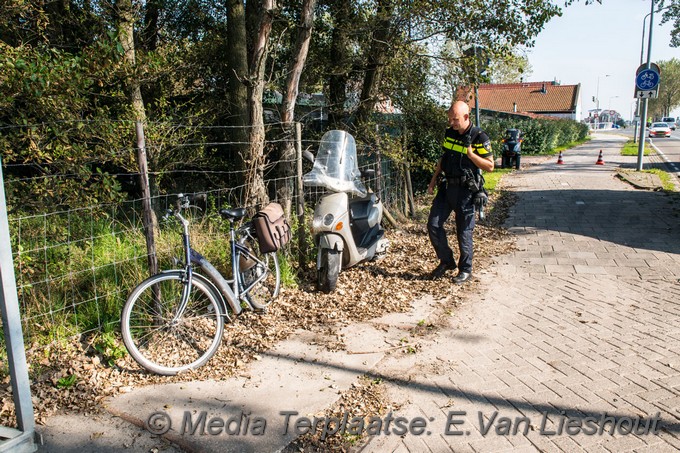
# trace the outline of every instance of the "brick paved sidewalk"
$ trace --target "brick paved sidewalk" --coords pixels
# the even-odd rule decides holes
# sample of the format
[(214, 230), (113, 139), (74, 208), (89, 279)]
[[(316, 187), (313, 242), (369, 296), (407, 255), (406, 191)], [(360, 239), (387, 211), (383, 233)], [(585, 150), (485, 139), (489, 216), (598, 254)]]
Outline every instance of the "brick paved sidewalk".
[[(552, 160), (505, 177), (506, 188), (519, 196), (507, 224), (517, 236), (518, 252), (499, 258), (491, 273), (481, 276), (483, 295), (468, 302), (407, 371), (398, 358), (387, 358), (379, 365), (382, 375), (400, 376), (389, 384), (393, 400), (403, 404), (394, 413), (411, 420), (418, 416), (427, 421), (427, 431), (420, 435), (382, 435), (371, 437), (363, 452), (437, 451), (563, 451), (568, 452), (679, 451), (680, 447), (680, 204), (667, 194), (635, 190), (615, 177), (614, 168), (634, 164), (634, 159), (617, 155), (625, 139), (614, 136), (597, 136), (590, 143), (564, 153), (564, 166)], [(600, 148), (606, 165), (595, 165)], [(637, 419), (640, 434), (628, 433)], [(644, 427), (658, 431), (644, 435)]]

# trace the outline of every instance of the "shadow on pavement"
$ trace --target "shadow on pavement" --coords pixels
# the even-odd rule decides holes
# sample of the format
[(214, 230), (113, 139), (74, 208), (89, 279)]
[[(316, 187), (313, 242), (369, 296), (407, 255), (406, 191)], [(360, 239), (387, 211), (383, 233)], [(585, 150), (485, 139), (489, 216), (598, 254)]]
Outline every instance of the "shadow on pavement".
[(623, 191), (611, 190), (581, 190), (565, 187), (565, 190), (515, 191), (519, 198), (506, 223), (507, 228), (524, 228), (555, 231), (585, 236), (630, 247), (679, 254), (680, 250), (680, 198), (675, 194), (668, 194), (657, 192), (627, 190)]
[[(366, 374), (373, 379), (383, 379), (399, 386), (437, 394), (443, 393), (450, 398), (465, 398), (475, 403), (492, 407), (491, 412), (499, 411), (506, 407), (509, 411), (517, 410), (522, 413), (535, 412), (547, 417), (554, 422), (556, 418), (563, 417), (580, 420), (584, 423), (591, 419), (600, 420), (606, 412), (585, 410), (562, 405), (537, 402), (533, 403), (525, 399), (517, 398), (502, 398), (491, 393), (487, 394), (471, 391), (463, 391), (454, 387), (444, 387), (439, 385), (417, 382), (379, 373), (367, 373), (363, 370), (340, 366), (315, 359), (314, 363), (327, 367), (331, 367), (359, 374)], [(605, 433), (613, 425), (623, 422), (628, 419), (641, 419), (641, 423), (655, 416), (657, 414), (644, 414), (644, 418), (637, 414), (609, 414), (607, 411), (606, 416), (614, 420), (607, 423)], [(680, 433), (680, 421), (660, 418), (656, 426), (661, 430), (671, 433)], [(293, 362), (308, 361), (302, 357), (293, 357), (289, 355), (282, 355), (268, 351), (266, 355)], [(429, 416), (435, 414), (425, 414)]]

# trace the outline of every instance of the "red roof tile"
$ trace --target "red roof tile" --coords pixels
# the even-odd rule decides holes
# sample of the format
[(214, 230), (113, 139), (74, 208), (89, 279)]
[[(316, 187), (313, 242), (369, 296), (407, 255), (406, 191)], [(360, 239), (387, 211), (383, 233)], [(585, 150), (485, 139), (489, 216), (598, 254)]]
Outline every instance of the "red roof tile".
[[(540, 114), (563, 113), (573, 113), (577, 107), (580, 85), (559, 85), (552, 82), (528, 82), (524, 83), (480, 85), (478, 89), (480, 108), (497, 111), (508, 112), (527, 112)], [(470, 105), (474, 106), (474, 96), (470, 96)], [(462, 99), (469, 93), (462, 89)]]

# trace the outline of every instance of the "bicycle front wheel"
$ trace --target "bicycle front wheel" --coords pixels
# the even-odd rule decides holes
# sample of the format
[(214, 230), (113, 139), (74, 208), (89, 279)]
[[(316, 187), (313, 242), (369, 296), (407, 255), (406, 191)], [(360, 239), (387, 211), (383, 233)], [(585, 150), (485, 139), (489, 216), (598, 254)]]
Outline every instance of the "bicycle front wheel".
[(248, 301), (254, 308), (261, 309), (265, 308), (278, 296), (280, 289), (280, 268), (276, 252), (264, 253), (260, 253), (259, 245), (256, 240), (247, 240), (244, 245), (247, 250), (239, 250), (239, 276), (241, 289)]
[(124, 343), (131, 356), (144, 368), (152, 372), (163, 375), (174, 375), (182, 371), (197, 368), (206, 363), (216, 352), (221, 342), (224, 325), (224, 318), (220, 303), (210, 287), (194, 275), (186, 307), (181, 316), (175, 316), (182, 299), (182, 293), (186, 285), (185, 272), (179, 271), (157, 274), (147, 279), (134, 289), (127, 300), (122, 312), (121, 329)]

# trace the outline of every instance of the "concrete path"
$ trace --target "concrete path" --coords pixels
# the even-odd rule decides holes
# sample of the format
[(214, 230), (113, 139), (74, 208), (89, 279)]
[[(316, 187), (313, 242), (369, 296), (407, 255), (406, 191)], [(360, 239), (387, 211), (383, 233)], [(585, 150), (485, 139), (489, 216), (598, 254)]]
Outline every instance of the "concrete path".
[[(112, 420), (82, 422), (74, 419), (52, 419), (50, 426), (39, 428), (47, 441), (40, 451), (114, 451), (116, 445), (134, 451), (199, 451), (280, 452), (296, 437), (290, 428), (292, 422), (324, 413), (362, 374), (382, 378), (388, 387), (393, 413), (382, 417), (382, 429), (356, 450), (371, 452), (611, 451), (678, 451), (680, 439), (680, 203), (663, 193), (636, 190), (613, 176), (616, 166), (633, 164), (635, 159), (617, 156), (624, 138), (598, 135), (591, 143), (564, 153), (564, 165), (556, 165), (556, 158), (508, 176), (505, 185), (519, 196), (507, 224), (517, 236), (518, 252), (499, 258), (490, 272), (478, 274), (480, 295), (474, 295), (441, 324), (441, 307), (429, 298), (415, 301), (411, 313), (389, 315), (371, 322), (346, 326), (343, 331), (348, 351), (327, 351), (323, 339), (301, 331), (253, 363), (247, 375), (220, 382), (197, 382), (141, 388), (112, 400), (109, 406)], [(421, 336), (416, 354), (395, 353), (394, 346), (425, 322), (438, 323), (438, 330)], [(173, 427), (160, 438), (143, 427), (153, 417), (161, 432), (169, 420)], [(241, 428), (240, 434), (229, 434), (221, 423)], [(602, 148), (606, 165), (594, 165)], [(211, 417), (216, 423), (212, 433), (208, 427)], [(636, 426), (640, 434), (625, 434)], [(203, 412), (206, 426), (200, 427)]]

